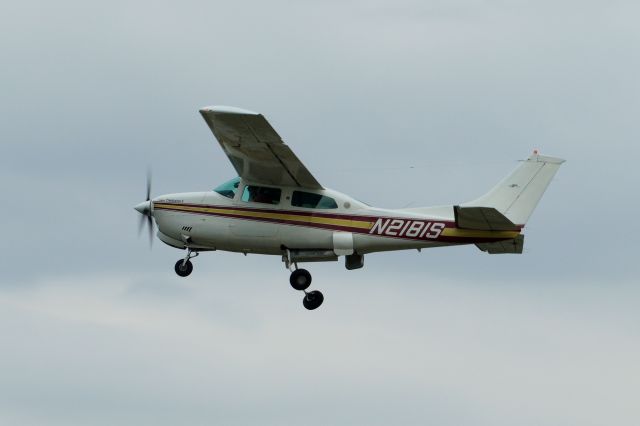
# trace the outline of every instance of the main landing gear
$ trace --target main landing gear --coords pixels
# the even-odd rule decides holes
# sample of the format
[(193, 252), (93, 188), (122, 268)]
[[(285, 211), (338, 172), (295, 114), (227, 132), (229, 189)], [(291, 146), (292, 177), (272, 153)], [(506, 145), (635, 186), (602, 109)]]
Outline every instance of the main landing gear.
[(193, 270), (193, 265), (189, 259), (199, 256), (199, 252), (194, 252), (192, 249), (188, 248), (187, 254), (184, 258), (177, 261), (174, 268), (177, 275), (181, 277), (186, 277), (190, 275)]
[(319, 290), (307, 291), (311, 283), (312, 279), (311, 275), (306, 269), (297, 269), (297, 265), (297, 264), (289, 261), (290, 258), (287, 250), (287, 256), (285, 260), (286, 267), (289, 269), (293, 264), (296, 269), (291, 272), (290, 279), (290, 284), (295, 290), (302, 291), (306, 294), (303, 299), (303, 306), (308, 310), (314, 310), (321, 306), (324, 300), (323, 294)]
[(306, 269), (296, 269), (291, 273), (290, 280), (291, 286), (296, 290), (302, 291), (306, 294), (303, 299), (303, 306), (310, 311), (316, 309), (322, 305), (324, 299), (323, 295), (320, 291), (316, 290), (308, 292), (306, 290), (310, 285), (312, 280), (311, 275)]
[[(306, 269), (297, 269), (297, 263), (291, 261), (289, 250), (283, 257), (286, 267), (290, 270), (295, 267), (290, 276), (290, 285), (296, 290), (304, 292), (303, 305), (307, 310), (314, 310), (321, 306), (324, 300), (323, 294), (317, 290), (307, 291), (311, 283), (312, 279), (311, 275)], [(193, 265), (190, 259), (198, 256), (199, 252), (195, 251), (188, 247), (186, 257), (177, 261), (174, 268), (177, 275), (181, 277), (187, 277), (193, 272)]]

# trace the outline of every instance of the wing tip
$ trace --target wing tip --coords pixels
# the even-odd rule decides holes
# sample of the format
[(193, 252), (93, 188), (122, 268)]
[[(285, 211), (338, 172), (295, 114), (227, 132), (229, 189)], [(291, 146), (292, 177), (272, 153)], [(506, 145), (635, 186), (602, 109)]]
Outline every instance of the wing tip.
[(199, 109), (201, 114), (209, 113), (220, 114), (233, 114), (254, 115), (259, 115), (259, 113), (244, 109), (236, 107), (230, 106), (225, 106), (220, 105), (216, 106), (206, 106)]

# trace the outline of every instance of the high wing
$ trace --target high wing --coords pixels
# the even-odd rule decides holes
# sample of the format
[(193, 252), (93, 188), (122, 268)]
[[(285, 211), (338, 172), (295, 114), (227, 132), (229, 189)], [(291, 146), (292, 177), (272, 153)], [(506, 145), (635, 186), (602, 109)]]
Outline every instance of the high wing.
[(322, 187), (261, 114), (233, 107), (213, 106), (200, 109), (200, 112), (233, 165), (240, 177), (252, 183), (282, 186), (292, 186), (313, 189), (322, 189)]

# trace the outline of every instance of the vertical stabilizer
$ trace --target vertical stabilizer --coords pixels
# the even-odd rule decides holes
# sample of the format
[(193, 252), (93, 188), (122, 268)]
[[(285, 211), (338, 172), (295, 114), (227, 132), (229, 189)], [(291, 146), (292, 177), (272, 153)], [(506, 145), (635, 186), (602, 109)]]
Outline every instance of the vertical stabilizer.
[(515, 224), (522, 225), (526, 223), (558, 169), (565, 160), (559, 158), (549, 157), (534, 154), (518, 166), (513, 173), (503, 180), (489, 192), (483, 196), (473, 201), (461, 204), (462, 207), (493, 207), (505, 216)]

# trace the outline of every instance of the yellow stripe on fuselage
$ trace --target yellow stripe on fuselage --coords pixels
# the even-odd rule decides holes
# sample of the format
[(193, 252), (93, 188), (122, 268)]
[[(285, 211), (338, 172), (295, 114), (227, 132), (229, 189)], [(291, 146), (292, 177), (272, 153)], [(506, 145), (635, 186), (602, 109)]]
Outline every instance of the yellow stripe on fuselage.
[(241, 216), (250, 219), (264, 219), (283, 220), (297, 222), (303, 224), (312, 223), (356, 228), (368, 230), (373, 226), (373, 222), (363, 220), (341, 219), (312, 216), (304, 216), (262, 211), (250, 211), (230, 209), (223, 209), (208, 207), (202, 207), (168, 204), (156, 204), (155, 208), (164, 208), (176, 211), (180, 211), (196, 213), (218, 214), (223, 216), (228, 215)]

